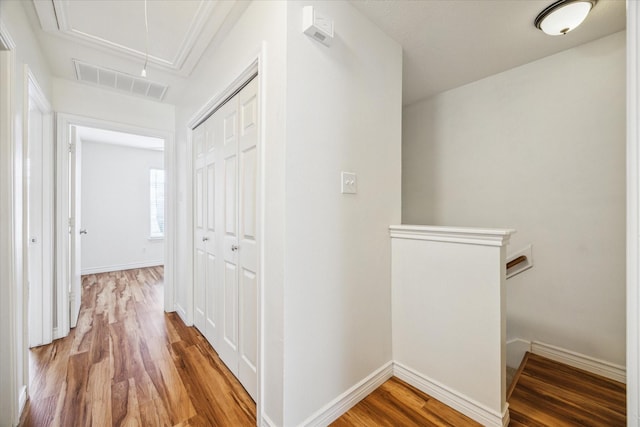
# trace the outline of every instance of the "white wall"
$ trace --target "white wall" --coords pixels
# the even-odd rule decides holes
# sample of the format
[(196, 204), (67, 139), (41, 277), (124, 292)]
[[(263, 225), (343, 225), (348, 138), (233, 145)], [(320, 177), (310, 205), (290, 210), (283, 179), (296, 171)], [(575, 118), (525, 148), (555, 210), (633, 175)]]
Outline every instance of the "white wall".
[(127, 269), (163, 264), (164, 239), (150, 239), (150, 184), (149, 169), (163, 169), (164, 152), (110, 144), (82, 141), (81, 199), (82, 227), (89, 232), (82, 237), (81, 269), (83, 274)]
[(0, 384), (0, 426), (17, 425), (19, 404), (24, 404), (25, 392), (28, 381), (28, 369), (26, 357), (26, 314), (23, 309), (26, 296), (24, 281), (23, 242), (23, 172), (22, 163), (24, 112), (26, 93), (26, 83), (24, 66), (28, 65), (46, 96), (51, 100), (51, 85), (49, 67), (31, 31), (30, 25), (23, 8), (23, 2), (11, 1), (0, 1), (0, 23), (3, 28), (3, 35), (9, 35), (15, 46), (13, 53), (12, 81), (10, 87), (2, 87), (2, 91), (10, 90), (12, 102), (10, 112), (12, 126), (10, 139), (1, 140), (3, 157), (2, 166), (3, 172), (0, 176), (0, 210), (2, 214), (2, 229), (0, 249), (2, 276), (0, 283), (0, 314), (0, 340), (3, 344), (0, 349)]
[[(287, 5), (287, 102), (285, 318), (285, 426), (292, 426), (313, 420), (316, 412), (383, 365), (391, 360), (391, 259), (388, 226), (400, 220), (401, 142), (401, 47), (346, 2), (306, 1), (289, 1)], [(313, 4), (318, 12), (334, 20), (336, 38), (329, 49), (302, 33), (302, 7)], [(357, 195), (340, 194), (340, 171), (357, 172)]]
[(268, 368), (264, 373), (264, 392), (263, 396), (264, 414), (276, 425), (282, 425), (283, 409), (283, 335), (284, 227), (285, 125), (286, 121), (284, 92), (286, 85), (285, 55), (286, 51), (286, 3), (281, 1), (254, 1), (250, 5), (222, 43), (210, 46), (191, 76), (189, 85), (184, 91), (182, 100), (176, 107), (176, 144), (178, 159), (178, 203), (177, 282), (176, 304), (177, 310), (187, 321), (191, 321), (193, 300), (190, 254), (192, 250), (191, 184), (190, 155), (188, 141), (187, 124), (208, 101), (223, 93), (230, 84), (262, 53), (262, 73), (260, 77), (261, 103), (263, 113), (261, 125), (264, 138), (262, 147), (265, 151), (263, 170), (265, 178), (264, 189), (264, 229), (265, 245), (261, 271), (264, 283), (264, 363)]
[[(275, 425), (298, 425), (355, 384), (391, 359), (390, 320), (390, 249), (387, 226), (400, 220), (401, 48), (345, 2), (295, 2), (263, 1), (252, 3), (224, 41), (207, 52), (176, 110), (176, 136), (181, 173), (179, 205), (180, 243), (178, 254), (191, 252), (191, 176), (186, 124), (210, 99), (220, 94), (263, 50), (261, 78), (264, 138), (264, 216), (265, 258), (261, 268), (264, 279), (264, 415)], [(302, 5), (313, 4), (336, 21), (336, 41), (328, 50), (301, 33)], [(189, 263), (179, 271), (184, 287), (178, 290), (177, 304), (183, 307), (182, 314), (189, 319), (193, 299)], [(340, 195), (340, 170), (357, 172), (360, 193), (352, 197)]]
[[(181, 261), (174, 256), (173, 236), (175, 236), (175, 206), (177, 202), (174, 193), (175, 179), (175, 140), (173, 136), (175, 124), (175, 110), (174, 106), (81, 83), (53, 78), (53, 106), (55, 111), (66, 114), (58, 116), (61, 121), (129, 133), (135, 133), (165, 139), (165, 176), (167, 184), (166, 188), (165, 223), (166, 227), (165, 246), (165, 266), (164, 270), (165, 288), (165, 310), (174, 311), (174, 285), (176, 278), (173, 265)], [(68, 171), (59, 166), (60, 180), (64, 181)], [(59, 278), (65, 277), (64, 262), (57, 272)], [(64, 235), (58, 235), (60, 248), (66, 244)], [(59, 204), (62, 210), (68, 204), (59, 200)], [(58, 193), (60, 199), (64, 199), (64, 194)], [(65, 134), (63, 130), (58, 129), (59, 133)], [(64, 218), (65, 213), (59, 215)]]
[(540, 341), (620, 365), (625, 364), (625, 33), (618, 33), (438, 95), (403, 109), (403, 223), (516, 228), (518, 232), (513, 236), (508, 252), (513, 252), (532, 242), (535, 267), (507, 281), (507, 337)]
[(173, 105), (158, 102), (130, 95), (126, 95), (86, 84), (58, 78), (53, 78), (53, 107), (56, 112), (76, 115), (106, 121), (162, 131), (174, 132), (175, 109)]

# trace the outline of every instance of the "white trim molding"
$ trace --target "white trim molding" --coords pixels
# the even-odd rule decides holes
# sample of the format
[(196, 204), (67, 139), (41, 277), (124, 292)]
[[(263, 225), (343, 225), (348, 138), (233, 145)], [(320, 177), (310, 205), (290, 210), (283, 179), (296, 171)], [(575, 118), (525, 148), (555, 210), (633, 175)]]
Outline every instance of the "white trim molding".
[(398, 378), (415, 387), (446, 405), (479, 422), (486, 426), (495, 427), (507, 427), (510, 420), (508, 406), (508, 402), (502, 413), (496, 412), (452, 389), (397, 362), (393, 364), (393, 374)]
[(163, 266), (163, 260), (154, 260), (150, 261), (137, 262), (124, 264), (93, 267), (84, 269), (81, 272), (82, 275), (86, 275), (125, 270), (136, 269), (159, 266)]
[(0, 349), (0, 384), (0, 425), (17, 425), (21, 408), (21, 393), (18, 389), (18, 379), (23, 373), (18, 371), (17, 356), (23, 349), (18, 349), (17, 310), (17, 299), (16, 290), (23, 290), (18, 284), (18, 268), (17, 261), (19, 249), (16, 245), (17, 232), (14, 227), (16, 218), (15, 171), (15, 156), (17, 149), (14, 135), (13, 106), (15, 69), (15, 45), (1, 18), (0, 21), (0, 218), (0, 280), (0, 311), (6, 321), (0, 322), (0, 341), (3, 345)]
[(533, 341), (531, 344), (531, 351), (532, 353), (585, 371), (611, 379), (619, 382), (626, 383), (626, 371), (625, 367), (559, 347), (544, 343)]
[(627, 318), (626, 368), (627, 372), (627, 426), (632, 427), (640, 426), (640, 289), (640, 188), (639, 184), (640, 176), (640, 117), (640, 57), (639, 53), (640, 45), (640, 5), (637, 1), (627, 0), (626, 53), (627, 61), (627, 177), (627, 228), (626, 232), (627, 248), (626, 262), (627, 268), (626, 280), (627, 284), (626, 300)]
[(394, 368), (393, 362), (391, 360), (376, 370), (342, 394), (305, 420), (301, 425), (304, 426), (315, 426), (319, 427), (328, 425), (337, 419), (393, 376)]
[(16, 45), (8, 31), (2, 19), (0, 19), (0, 50), (10, 51), (14, 50)]
[(489, 246), (505, 246), (509, 241), (511, 234), (515, 233), (515, 229), (493, 229), (462, 227), (434, 226), (418, 225), (394, 225), (389, 227), (391, 238), (397, 238), (445, 242), (471, 244)]
[(260, 426), (263, 427), (276, 427), (276, 424), (266, 415), (264, 413), (261, 419), (261, 423)]

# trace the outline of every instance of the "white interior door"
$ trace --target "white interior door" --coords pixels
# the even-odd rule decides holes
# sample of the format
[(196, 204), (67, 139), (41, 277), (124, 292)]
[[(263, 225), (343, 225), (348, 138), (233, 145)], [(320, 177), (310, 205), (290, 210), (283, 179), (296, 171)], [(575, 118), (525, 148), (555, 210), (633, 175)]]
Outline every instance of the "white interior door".
[(205, 322), (206, 310), (205, 298), (206, 280), (206, 248), (207, 244), (206, 227), (206, 210), (207, 206), (206, 193), (206, 185), (205, 144), (206, 131), (204, 124), (193, 130), (194, 164), (194, 261), (194, 324), (200, 331), (204, 333), (206, 324)]
[(214, 119), (212, 117), (193, 131), (193, 138), (195, 157), (194, 167), (195, 171), (195, 189), (194, 193), (195, 207), (194, 234), (195, 270), (194, 309), (195, 311), (194, 324), (205, 336), (214, 347), (217, 342), (217, 290), (215, 285), (217, 281), (216, 256), (217, 251), (216, 238), (216, 211), (215, 207), (216, 193), (216, 151), (214, 141)]
[(258, 124), (257, 79), (254, 79), (212, 115), (208, 120), (193, 131), (194, 161), (194, 215), (195, 287), (194, 291), (195, 323), (215, 348), (223, 361), (255, 400), (257, 392), (258, 298), (257, 191), (257, 160)]
[(70, 151), (69, 155), (70, 177), (70, 213), (69, 226), (70, 234), (69, 297), (70, 302), (69, 306), (70, 314), (69, 321), (72, 328), (76, 326), (81, 304), (82, 287), (81, 280), (81, 238), (87, 231), (82, 229), (81, 214), (81, 141), (78, 137), (76, 126), (71, 126), (70, 131)]
[(24, 167), (25, 203), (24, 211), (25, 219), (25, 267), (27, 284), (26, 291), (28, 339), (29, 347), (47, 344), (53, 340), (53, 150), (52, 115), (51, 108), (30, 71), (27, 71), (28, 89), (28, 113), (26, 117), (27, 126), (25, 137), (25, 163)]
[(220, 133), (221, 166), (220, 181), (222, 233), (219, 243), (222, 257), (221, 288), (221, 328), (222, 337), (219, 348), (219, 354), (221, 358), (234, 374), (238, 377), (238, 210), (238, 119), (237, 98), (229, 101), (216, 112), (214, 116), (215, 121), (219, 121), (219, 125), (213, 125)]
[(212, 116), (205, 124), (205, 134), (204, 175), (206, 182), (206, 209), (205, 232), (205, 273), (206, 277), (205, 284), (205, 325), (204, 334), (213, 346), (217, 346), (218, 330), (217, 326), (218, 310), (218, 271), (217, 267), (218, 257), (217, 233), (216, 184), (217, 149), (216, 144), (215, 122)]
[[(44, 317), (46, 310), (43, 295), (43, 176), (43, 115), (30, 97), (29, 104), (27, 147), (26, 184), (27, 191), (26, 198), (27, 204), (26, 208), (27, 222), (27, 246), (28, 250), (27, 265), (27, 278), (29, 295), (28, 302), (29, 347), (33, 347), (46, 343), (45, 332), (46, 323)], [(52, 341), (50, 336), (48, 342)]]

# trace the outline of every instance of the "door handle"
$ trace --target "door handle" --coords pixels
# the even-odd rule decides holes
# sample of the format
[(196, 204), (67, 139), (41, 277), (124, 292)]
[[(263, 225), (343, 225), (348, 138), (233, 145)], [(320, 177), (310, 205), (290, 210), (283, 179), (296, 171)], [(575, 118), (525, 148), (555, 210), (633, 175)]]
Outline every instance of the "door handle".
[(203, 242), (205, 242), (209, 240), (209, 238), (205, 236), (203, 236), (202, 239)]
[(232, 251), (236, 251), (240, 248), (236, 245), (232, 245), (231, 248)]
[(80, 229), (79, 232), (79, 234), (84, 235), (88, 234), (87, 233), (87, 230), (85, 229)]

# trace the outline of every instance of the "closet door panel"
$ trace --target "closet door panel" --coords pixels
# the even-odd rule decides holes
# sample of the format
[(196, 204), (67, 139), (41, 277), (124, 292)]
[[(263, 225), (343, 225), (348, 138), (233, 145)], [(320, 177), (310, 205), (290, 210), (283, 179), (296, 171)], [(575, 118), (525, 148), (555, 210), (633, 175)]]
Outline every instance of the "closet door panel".
[(258, 255), (257, 232), (258, 145), (258, 124), (257, 79), (254, 79), (238, 93), (239, 127), (238, 133), (239, 173), (238, 211), (239, 225), (238, 231), (239, 243), (238, 259), (239, 271), (239, 304), (240, 308), (239, 317), (239, 380), (255, 400), (257, 392), (257, 351), (258, 329)]
[(206, 325), (205, 318), (206, 306), (205, 308), (206, 280), (206, 212), (207, 208), (206, 195), (206, 173), (204, 148), (205, 144), (205, 126), (201, 125), (193, 131), (194, 161), (194, 218), (193, 216), (194, 227), (194, 324), (200, 331), (204, 333)]

